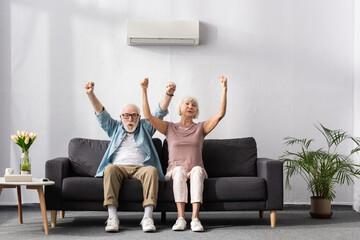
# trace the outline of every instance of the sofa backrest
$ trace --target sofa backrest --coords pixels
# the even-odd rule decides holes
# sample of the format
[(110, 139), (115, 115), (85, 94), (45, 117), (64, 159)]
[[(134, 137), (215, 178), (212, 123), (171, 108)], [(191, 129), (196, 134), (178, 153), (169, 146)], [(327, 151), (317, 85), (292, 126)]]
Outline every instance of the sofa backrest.
[[(106, 140), (100, 140), (80, 138), (75, 138), (70, 140), (68, 148), (68, 152), (71, 166), (72, 170), (76, 175), (83, 176), (94, 176), (103, 157), (106, 151), (110, 141)], [(160, 139), (154, 137), (153, 142), (158, 153), (160, 159), (161, 159), (162, 149), (162, 143)]]
[(80, 176), (95, 176), (98, 167), (107, 148), (109, 144), (109, 140), (100, 140), (80, 138), (75, 138), (70, 140), (68, 149), (70, 162), (72, 170), (74, 173)]
[[(203, 158), (204, 166), (209, 178), (214, 177), (250, 176), (256, 176), (257, 172), (256, 171), (257, 149), (255, 139), (251, 137), (247, 138), (227, 139), (205, 139), (203, 146)], [(162, 165), (164, 172), (166, 172), (168, 157), (168, 145), (165, 139), (163, 146), (163, 152)]]

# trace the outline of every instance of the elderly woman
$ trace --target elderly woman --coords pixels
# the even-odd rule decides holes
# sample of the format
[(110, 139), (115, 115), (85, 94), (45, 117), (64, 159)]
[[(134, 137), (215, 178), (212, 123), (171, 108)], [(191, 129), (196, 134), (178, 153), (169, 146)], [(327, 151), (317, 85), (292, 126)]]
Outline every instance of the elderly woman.
[(203, 141), (205, 136), (211, 132), (225, 115), (226, 111), (227, 93), (227, 80), (223, 75), (218, 79), (222, 85), (222, 94), (220, 106), (217, 113), (204, 122), (194, 123), (194, 119), (198, 118), (199, 112), (199, 107), (196, 99), (192, 97), (186, 97), (178, 104), (178, 113), (182, 119), (177, 123), (167, 122), (151, 115), (147, 97), (148, 79), (142, 80), (140, 84), (142, 88), (143, 95), (143, 111), (145, 119), (149, 121), (158, 131), (165, 135), (168, 142), (169, 158), (169, 162), (165, 178), (166, 180), (173, 179), (173, 191), (178, 213), (178, 218), (172, 229), (175, 231), (181, 231), (186, 229), (185, 212), (185, 205), (188, 201), (187, 188), (186, 180), (190, 178), (190, 191), (192, 207), (192, 214), (191, 229), (196, 232), (203, 231), (203, 227), (199, 219), (199, 211), (203, 196), (203, 183), (205, 178), (207, 178), (207, 174), (204, 168), (202, 157)]

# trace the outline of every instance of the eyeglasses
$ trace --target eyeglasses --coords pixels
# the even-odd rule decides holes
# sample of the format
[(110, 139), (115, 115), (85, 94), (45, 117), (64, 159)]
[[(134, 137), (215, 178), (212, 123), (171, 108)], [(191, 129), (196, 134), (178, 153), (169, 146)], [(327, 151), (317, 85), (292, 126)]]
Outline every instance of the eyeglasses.
[(137, 119), (139, 116), (139, 114), (135, 113), (131, 114), (126, 113), (122, 114), (121, 114), (124, 119), (130, 119), (128, 118), (132, 117), (132, 119)]

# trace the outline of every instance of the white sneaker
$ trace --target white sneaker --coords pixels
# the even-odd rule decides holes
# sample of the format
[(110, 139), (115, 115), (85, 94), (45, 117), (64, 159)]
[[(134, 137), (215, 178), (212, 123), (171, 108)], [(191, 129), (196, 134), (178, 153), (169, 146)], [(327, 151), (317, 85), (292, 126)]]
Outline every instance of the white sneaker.
[(195, 218), (191, 221), (191, 230), (194, 232), (200, 232), (204, 231), (204, 229), (199, 219)]
[(119, 228), (119, 219), (116, 217), (112, 217), (114, 218), (108, 218), (106, 222), (104, 222), (108, 225), (105, 227), (105, 231), (108, 232), (117, 232)]
[(156, 231), (156, 227), (154, 226), (154, 222), (152, 218), (146, 217), (144, 218), (143, 218), (140, 224), (142, 226), (142, 230), (145, 232), (152, 232)]
[(186, 229), (186, 225), (187, 223), (183, 217), (179, 217), (176, 221), (177, 222), (173, 225), (172, 230), (175, 231), (182, 231)]

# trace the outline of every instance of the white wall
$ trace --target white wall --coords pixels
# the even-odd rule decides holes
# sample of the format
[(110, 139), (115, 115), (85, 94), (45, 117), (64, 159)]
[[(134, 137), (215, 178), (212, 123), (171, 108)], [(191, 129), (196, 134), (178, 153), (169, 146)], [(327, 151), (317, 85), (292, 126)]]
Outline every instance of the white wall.
[[(96, 121), (82, 86), (85, 81), (95, 81), (95, 93), (115, 118), (118, 114), (122, 105), (128, 102), (141, 103), (139, 80), (146, 76), (150, 78), (149, 98), (151, 106), (155, 105), (163, 95), (165, 83), (170, 80), (176, 82), (178, 86), (167, 120), (176, 121), (175, 104), (182, 95), (193, 95), (198, 98), (200, 106), (200, 120), (205, 120), (217, 111), (222, 89), (216, 78), (221, 75), (228, 76), (229, 82), (227, 115), (208, 138), (231, 138), (253, 136), (258, 143), (258, 156), (263, 157), (278, 158), (285, 149), (282, 139), (287, 136), (320, 138), (312, 124), (320, 122), (331, 128), (340, 128), (353, 133), (354, 108), (353, 78), (354, 68), (354, 1), (326, 0), (287, 1), (283, 0), (229, 0), (225, 1), (209, 0), (161, 0), (95, 1), (79, 0), (67, 1), (31, 0), (12, 0), (11, 5), (11, 79), (4, 84), (10, 93), (10, 108), (5, 108), (4, 116), (7, 136), (1, 138), (0, 150), (7, 160), (10, 155), (10, 166), (15, 167), (19, 165), (20, 148), (10, 141), (9, 135), (19, 129), (38, 132), (38, 138), (30, 149), (34, 176), (43, 176), (46, 160), (60, 156), (67, 156), (67, 143), (72, 137), (106, 138)], [(126, 18), (197, 19), (201, 22), (200, 46), (184, 47), (135, 47), (126, 45), (125, 22)], [(294, 190), (285, 192), (285, 203), (309, 203), (309, 195), (306, 185), (294, 177)], [(353, 188), (345, 186), (337, 189), (336, 203), (353, 204)], [(27, 191), (23, 193), (24, 202), (37, 202), (37, 194)], [(10, 196), (0, 198), (2, 202), (15, 202), (15, 192)], [(9, 165), (0, 164), (0, 173)], [(6, 69), (6, 59), (0, 62)]]
[[(11, 77), (11, 49), (10, 26), (10, 0), (0, 1), (0, 107), (1, 111), (0, 118), (0, 176), (2, 176), (6, 167), (10, 166), (10, 143), (9, 138), (11, 126), (10, 115), (10, 99)], [(0, 197), (0, 201), (7, 201), (11, 198), (6, 194), (2, 194)], [(12, 190), (3, 190), (3, 192), (10, 191)]]
[[(354, 5), (354, 11), (355, 15), (354, 22), (354, 133), (356, 136), (360, 136), (360, 124), (359, 126), (360, 118), (360, 62), (360, 2), (355, 0)], [(354, 202), (353, 206), (354, 210), (360, 212), (360, 179), (355, 179), (354, 192)], [(360, 157), (357, 158), (357, 163), (360, 164)]]

